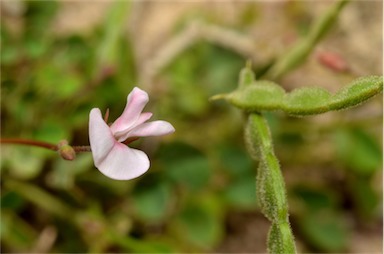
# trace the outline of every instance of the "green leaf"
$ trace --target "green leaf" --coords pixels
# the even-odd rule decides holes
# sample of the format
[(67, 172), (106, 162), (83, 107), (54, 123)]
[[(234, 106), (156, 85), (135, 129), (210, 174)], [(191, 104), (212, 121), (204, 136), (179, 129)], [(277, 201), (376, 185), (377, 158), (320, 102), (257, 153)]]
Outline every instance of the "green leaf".
[(70, 138), (69, 133), (68, 127), (62, 122), (54, 117), (46, 119), (42, 121), (38, 128), (35, 132), (33, 136), (36, 140), (44, 141), (52, 143), (57, 143), (61, 140)]
[(342, 214), (336, 213), (330, 210), (323, 209), (317, 212), (313, 211), (308, 213), (299, 220), (298, 221), (302, 231), (303, 231), (304, 235), (311, 244), (323, 252), (343, 252), (347, 246), (348, 238), (348, 233), (347, 222)]
[(324, 208), (334, 209), (335, 208), (337, 203), (336, 200), (337, 198), (335, 194), (324, 189), (317, 189), (313, 187), (302, 185), (298, 186), (297, 186), (293, 189), (292, 194), (296, 196), (299, 200), (303, 202), (306, 208), (310, 212), (314, 212)]
[(380, 203), (381, 198), (379, 192), (375, 191), (372, 185), (372, 177), (362, 177), (358, 176), (358, 177), (352, 179), (349, 183), (349, 189), (352, 195), (351, 196), (353, 200), (355, 208), (358, 212), (362, 220), (368, 222), (369, 219), (377, 218), (381, 218), (382, 214)]
[(195, 156), (197, 157), (193, 157), (182, 159), (176, 160), (167, 167), (166, 173), (171, 179), (180, 184), (188, 188), (193, 191), (197, 191), (200, 190), (206, 186), (211, 176), (211, 172), (209, 164), (207, 158), (203, 157), (204, 156), (199, 157)]
[(150, 186), (144, 185), (146, 186), (136, 188), (133, 193), (132, 198), (132, 205), (136, 216), (146, 222), (157, 222), (165, 218), (170, 207), (172, 200), (172, 190), (169, 184), (164, 182), (160, 182), (154, 184)]
[(221, 165), (225, 171), (231, 175), (229, 176), (237, 177), (241, 178), (245, 176), (254, 176), (253, 165), (252, 161), (249, 155), (246, 154), (246, 151), (232, 145), (227, 145), (219, 148), (219, 153)]
[(337, 154), (341, 161), (345, 163), (348, 167), (356, 173), (363, 175), (370, 175), (376, 171), (381, 170), (382, 162), (382, 152), (380, 146), (377, 141), (377, 138), (370, 135), (361, 129), (341, 129), (335, 133), (335, 142)]
[(223, 228), (221, 212), (216, 199), (211, 196), (206, 196), (186, 204), (180, 214), (177, 215), (172, 225), (174, 230), (178, 237), (192, 245), (205, 250), (209, 250), (219, 243), (223, 234)]
[(57, 86), (55, 86), (57, 90), (54, 92), (56, 93), (58, 98), (61, 99), (69, 99), (74, 98), (72, 97), (78, 93), (85, 81), (83, 81), (79, 75), (72, 74), (68, 74), (64, 76), (63, 75), (62, 79), (57, 82)]
[(232, 182), (224, 189), (224, 195), (225, 199), (229, 204), (237, 209), (250, 209), (255, 208), (257, 203), (256, 194), (256, 181), (255, 177), (244, 177), (240, 179)]
[(200, 151), (195, 148), (184, 143), (173, 143), (163, 147), (159, 156), (163, 162), (165, 169), (164, 173), (168, 178), (177, 183), (193, 191), (198, 191), (205, 187), (210, 179), (212, 174), (208, 160)]
[(168, 239), (158, 239), (158, 237), (155, 241), (155, 239), (144, 240), (141, 245), (145, 245), (148, 250), (142, 252), (144, 253), (148, 253), (150, 249), (151, 254), (152, 253), (178, 253), (178, 252), (174, 246), (166, 241)]

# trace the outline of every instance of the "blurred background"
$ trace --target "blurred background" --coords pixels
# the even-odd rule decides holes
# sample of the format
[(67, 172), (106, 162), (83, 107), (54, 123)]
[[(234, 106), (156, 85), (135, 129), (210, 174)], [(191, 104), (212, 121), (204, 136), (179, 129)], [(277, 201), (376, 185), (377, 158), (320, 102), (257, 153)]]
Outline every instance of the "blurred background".
[[(208, 98), (213, 95), (234, 90), (238, 83), (238, 74), (248, 59), (252, 60), (254, 71), (260, 79), (277, 58), (308, 32), (309, 27), (334, 1), (125, 1), (9, 1), (1, 0), (1, 136), (35, 139), (55, 143), (67, 138), (72, 145), (88, 145), (88, 114), (92, 108), (109, 109), (111, 122), (123, 112), (128, 94), (135, 85), (145, 90), (151, 95), (146, 111), (154, 112), (154, 118), (171, 122), (176, 128), (175, 134), (158, 138), (146, 138), (134, 142), (131, 146), (144, 150), (151, 158), (151, 167), (148, 173), (133, 181), (115, 181), (104, 176), (94, 167), (91, 153), (79, 154), (75, 161), (64, 161), (56, 153), (39, 148), (13, 145), (1, 145), (1, 252), (73, 252), (212, 252), (253, 253), (266, 251), (266, 239), (270, 223), (259, 211), (255, 190), (256, 161), (252, 161), (246, 150), (243, 138), (244, 114), (224, 102), (209, 102)], [(291, 222), (299, 252), (382, 253), (382, 97), (378, 96), (365, 104), (350, 110), (303, 118), (290, 118), (279, 112), (267, 114), (274, 140), (275, 150), (281, 164), (287, 187)], [(302, 65), (276, 81), (288, 91), (301, 86), (323, 86), (334, 93), (359, 75), (382, 75), (382, 25), (383, 9), (381, 1), (353, 1), (345, 7), (331, 31)], [(338, 56), (344, 67), (334, 68), (324, 60), (324, 53)]]

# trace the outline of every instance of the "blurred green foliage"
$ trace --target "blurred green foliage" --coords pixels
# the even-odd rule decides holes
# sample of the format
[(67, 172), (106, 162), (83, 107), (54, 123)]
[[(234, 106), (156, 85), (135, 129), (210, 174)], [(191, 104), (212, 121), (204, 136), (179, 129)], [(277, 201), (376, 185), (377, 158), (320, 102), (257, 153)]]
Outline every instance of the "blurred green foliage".
[[(242, 134), (243, 121), (241, 113), (224, 103), (209, 103), (208, 98), (215, 94), (229, 92), (237, 86), (239, 70), (243, 67), (245, 60), (234, 52), (205, 42), (199, 42), (177, 57), (158, 77), (167, 92), (149, 94), (156, 101), (147, 109), (155, 113), (154, 118), (167, 120), (176, 127), (176, 134), (160, 140), (137, 142), (132, 145), (148, 151), (152, 165), (149, 173), (135, 180), (126, 182), (114, 181), (103, 176), (93, 165), (91, 154), (80, 154), (74, 162), (63, 161), (57, 154), (37, 148), (6, 145), (1, 146), (1, 244), (4, 252), (190, 252), (212, 251), (223, 242), (228, 235), (226, 225), (230, 213), (250, 212), (260, 215), (255, 192), (255, 165), (245, 150)], [(24, 137), (56, 143), (62, 139), (68, 139), (71, 144), (88, 145), (88, 115), (91, 108), (110, 109), (110, 119), (115, 119), (124, 108), (127, 95), (136, 84), (138, 77), (131, 41), (123, 28), (130, 9), (129, 2), (122, 1), (112, 6), (104, 21), (92, 34), (57, 37), (47, 27), (60, 8), (60, 4), (54, 1), (26, 1), (24, 14), (20, 17), (26, 25), (23, 32), (16, 36), (5, 24), (1, 23), (1, 137)], [(271, 114), (269, 120), (283, 168), (299, 168), (283, 173), (298, 178), (314, 165), (320, 180), (323, 167), (332, 181), (319, 181), (314, 185), (303, 180), (298, 184), (287, 184), (294, 234), (310, 251), (337, 252), (346, 250), (351, 226), (345, 218), (352, 218), (359, 224), (376, 223), (381, 220), (381, 197), (374, 182), (381, 169), (382, 157), (378, 134), (362, 125), (332, 129), (312, 140), (308, 140), (306, 133), (318, 131), (305, 120), (279, 117)], [(327, 146), (335, 151), (332, 162), (324, 162), (321, 157), (310, 156), (310, 167), (304, 160), (307, 151), (323, 138), (327, 140)], [(37, 245), (47, 228), (53, 228), (55, 233), (51, 235), (53, 244), (45, 249)], [(241, 22), (245, 26), (259, 15), (247, 9)]]

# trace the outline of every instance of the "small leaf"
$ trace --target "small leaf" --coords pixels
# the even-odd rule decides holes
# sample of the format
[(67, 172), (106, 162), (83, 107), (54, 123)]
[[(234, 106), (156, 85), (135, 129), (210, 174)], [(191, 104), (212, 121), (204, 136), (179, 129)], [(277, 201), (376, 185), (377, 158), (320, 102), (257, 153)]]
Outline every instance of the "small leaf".
[(208, 160), (200, 151), (193, 147), (187, 144), (183, 143), (172, 143), (161, 148), (161, 153), (159, 156), (164, 164), (166, 169), (164, 173), (170, 179), (175, 182), (193, 191), (199, 191), (206, 186), (212, 174)]
[(132, 203), (134, 211), (136, 216), (147, 222), (157, 222), (164, 218), (168, 211), (170, 204), (172, 200), (172, 191), (170, 185), (164, 182), (160, 182), (162, 183), (157, 183), (151, 186), (145, 186), (145, 188), (139, 188), (135, 190), (132, 196)]
[(380, 202), (382, 199), (379, 193), (377, 193), (371, 185), (372, 185), (371, 181), (371, 177), (359, 177), (354, 178), (350, 181), (349, 188), (352, 194), (351, 196), (355, 205), (355, 207), (361, 217), (361, 219), (367, 222), (370, 219), (377, 218), (381, 218), (382, 214)]
[(247, 155), (245, 150), (239, 148), (232, 145), (227, 145), (219, 149), (220, 157), (220, 161), (222, 166), (225, 171), (229, 173), (230, 176), (242, 178), (246, 176), (254, 176), (253, 164), (251, 159), (249, 155)]
[(232, 182), (225, 188), (224, 192), (224, 196), (227, 202), (238, 209), (250, 209), (255, 207), (257, 203), (256, 194), (256, 181), (255, 177), (244, 177), (240, 179)]
[(201, 190), (205, 186), (206, 186), (211, 176), (211, 172), (209, 164), (207, 158), (203, 157), (190, 157), (192, 158), (187, 158), (180, 160), (176, 160), (176, 162), (170, 164), (167, 168), (166, 174), (173, 180), (178, 183), (188, 188), (193, 191)]
[(376, 140), (376, 138), (368, 134), (360, 129), (347, 129), (336, 132), (335, 137), (335, 143), (337, 151), (337, 154), (342, 161), (352, 170), (357, 173), (363, 175), (370, 175), (377, 170), (381, 170), (382, 160), (382, 154), (380, 146)]
[(192, 200), (187, 204), (184, 207), (180, 214), (176, 218), (172, 226), (179, 238), (199, 248), (207, 250), (212, 248), (219, 243), (223, 234), (223, 225), (221, 213), (221, 210), (216, 199), (212, 196), (206, 196), (201, 198), (198, 200)]
[(336, 213), (330, 210), (326, 210), (322, 210), (308, 213), (304, 216), (298, 221), (301, 228), (304, 234), (310, 243), (324, 252), (343, 252), (347, 245), (348, 238), (348, 234), (347, 223), (344, 216), (341, 214)]
[(301, 186), (297, 186), (294, 188), (293, 193), (298, 199), (304, 203), (306, 208), (310, 212), (317, 211), (324, 208), (334, 209), (336, 206), (336, 197), (335, 193), (329, 192), (328, 190), (322, 189), (317, 189), (310, 186), (303, 185)]
[(38, 129), (35, 132), (33, 136), (34, 139), (48, 142), (53, 143), (57, 143), (61, 140), (70, 138), (69, 135), (69, 131), (63, 122), (59, 120), (54, 117), (46, 119), (45, 120), (41, 122)]

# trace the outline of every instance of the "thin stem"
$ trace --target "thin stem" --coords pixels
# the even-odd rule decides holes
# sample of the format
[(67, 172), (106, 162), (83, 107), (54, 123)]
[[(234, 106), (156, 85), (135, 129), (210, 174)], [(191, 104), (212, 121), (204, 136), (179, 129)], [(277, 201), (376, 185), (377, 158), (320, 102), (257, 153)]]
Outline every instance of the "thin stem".
[[(27, 139), (15, 138), (0, 138), (0, 143), (5, 144), (17, 144), (33, 146), (45, 148), (50, 150), (57, 151), (59, 150), (58, 145), (53, 144), (41, 141), (31, 140)], [(76, 153), (85, 152), (91, 152), (91, 147), (89, 146), (72, 146), (72, 147)]]
[(85, 152), (90, 152), (92, 151), (90, 146), (72, 146), (72, 147), (75, 151), (76, 153)]
[(0, 143), (9, 144), (17, 144), (35, 146), (40, 147), (48, 149), (55, 151), (58, 151), (58, 147), (57, 145), (41, 141), (31, 140), (27, 139), (15, 138), (0, 138)]

